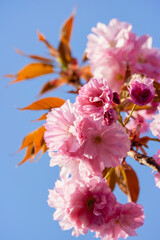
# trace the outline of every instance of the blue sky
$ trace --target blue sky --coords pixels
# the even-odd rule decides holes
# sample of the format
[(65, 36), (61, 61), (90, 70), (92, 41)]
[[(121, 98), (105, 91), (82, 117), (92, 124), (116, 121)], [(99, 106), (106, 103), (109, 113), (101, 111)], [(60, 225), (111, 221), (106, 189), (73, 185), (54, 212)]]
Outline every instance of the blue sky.
[[(1, 127), (1, 149), (0, 172), (0, 186), (1, 190), (0, 205), (0, 240), (28, 240), (37, 239), (41, 240), (58, 239), (70, 240), (75, 238), (71, 236), (71, 231), (62, 231), (57, 222), (52, 221), (53, 209), (49, 208), (47, 204), (48, 189), (53, 188), (55, 182), (59, 175), (59, 167), (49, 168), (49, 158), (46, 153), (38, 162), (27, 163), (18, 168), (17, 165), (24, 156), (24, 152), (15, 154), (19, 147), (24, 136), (38, 127), (40, 123), (31, 123), (31, 121), (39, 117), (41, 113), (35, 113), (27, 111), (22, 112), (16, 109), (18, 107), (24, 107), (36, 100), (36, 96), (44, 82), (50, 79), (53, 76), (46, 76), (18, 84), (7, 86), (8, 80), (1, 77), (0, 85)], [(77, 11), (71, 43), (74, 56), (81, 60), (87, 41), (87, 36), (90, 32), (91, 27), (96, 26), (97, 22), (102, 22), (107, 24), (111, 18), (117, 18), (123, 21), (130, 22), (133, 26), (133, 30), (136, 34), (141, 35), (147, 33), (153, 37), (153, 46), (160, 48), (160, 31), (159, 27), (160, 19), (160, 5), (159, 0), (136, 0), (132, 1), (122, 0), (114, 0), (110, 1), (106, 0), (88, 0), (84, 1), (62, 0), (57, 1), (53, 0), (16, 0), (12, 1), (1, 0), (0, 4), (1, 40), (0, 38), (1, 63), (0, 74), (1, 76), (7, 73), (15, 73), (30, 61), (28, 59), (17, 54), (13, 49), (18, 48), (22, 50), (26, 53), (38, 54), (48, 56), (48, 52), (42, 43), (38, 42), (36, 32), (38, 28), (55, 47), (58, 45), (60, 27), (64, 21), (71, 13), (74, 6), (77, 6)], [(143, 205), (146, 217), (144, 226), (138, 230), (138, 237), (128, 238), (129, 239), (146, 239), (144, 240), (156, 239), (159, 235), (159, 221), (160, 209), (159, 204), (160, 194), (160, 190), (155, 187), (153, 175), (151, 170), (134, 162), (131, 158), (127, 161), (136, 169), (140, 182), (141, 191), (138, 202)], [(71, 97), (65, 93), (66, 88), (64, 87), (44, 96), (60, 96), (65, 99)], [(151, 144), (148, 154), (152, 155), (159, 148), (159, 144)], [(119, 201), (124, 202), (128, 200), (117, 189), (116, 191)], [(89, 234), (86, 236), (80, 236), (79, 239), (93, 239), (93, 235)], [(72, 103), (75, 97), (71, 96)]]

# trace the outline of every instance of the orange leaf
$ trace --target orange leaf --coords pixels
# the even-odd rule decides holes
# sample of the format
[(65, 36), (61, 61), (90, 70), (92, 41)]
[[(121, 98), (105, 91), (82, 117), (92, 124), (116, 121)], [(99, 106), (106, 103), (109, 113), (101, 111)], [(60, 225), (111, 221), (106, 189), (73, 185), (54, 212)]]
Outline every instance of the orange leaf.
[(38, 31), (37, 32), (39, 40), (40, 41), (44, 42), (47, 47), (49, 50), (50, 54), (54, 57), (56, 57), (57, 53), (57, 50), (48, 42), (43, 34)]
[(58, 87), (59, 87), (66, 82), (66, 79), (62, 78), (58, 78), (53, 80), (52, 80), (44, 84), (39, 94), (40, 95), (41, 95)]
[(41, 126), (41, 127), (30, 133), (25, 137), (21, 146), (19, 150), (19, 151), (26, 147), (27, 148), (25, 156), (21, 162), (17, 165), (20, 165), (24, 163), (29, 160), (32, 161), (36, 158), (37, 154), (41, 152), (42, 152), (41, 156), (47, 149), (47, 147), (44, 140), (44, 134), (45, 130), (44, 126)]
[(60, 38), (60, 43), (58, 49), (59, 54), (62, 61), (62, 64), (68, 64), (71, 60), (71, 49), (69, 44), (71, 36), (73, 24), (74, 19), (75, 15), (75, 11), (74, 10), (70, 17), (66, 20), (61, 29)]
[[(111, 190), (112, 192), (114, 190), (116, 183), (116, 176), (114, 168), (111, 174), (107, 179), (107, 183)], [(102, 173), (103, 175), (104, 178), (107, 174), (111, 169), (112, 168), (105, 168)]]
[(21, 146), (19, 150), (17, 151), (20, 151), (26, 147), (32, 144), (34, 137), (34, 132), (29, 133), (25, 138), (24, 138)]
[(35, 120), (31, 121), (34, 122), (42, 120), (46, 120), (47, 116), (46, 118), (47, 114), (46, 112), (45, 114), (44, 114), (39, 118)]
[(85, 52), (82, 58), (82, 62), (84, 62), (88, 60), (87, 55), (87, 53)]
[(34, 142), (35, 154), (36, 154), (40, 151), (42, 146), (45, 144), (44, 137), (45, 127), (43, 126), (39, 128), (38, 128), (36, 132), (35, 133), (34, 138)]
[(39, 63), (33, 63), (29, 64), (19, 71), (16, 76), (17, 78), (9, 83), (14, 83), (24, 80), (33, 78), (43, 75), (47, 74), (52, 73), (54, 72), (53, 67), (53, 66), (49, 64)]
[(67, 43), (71, 42), (70, 41), (72, 30), (74, 19), (75, 15), (75, 11), (74, 10), (70, 17), (66, 20), (61, 29), (60, 39), (61, 41), (65, 41)]
[(26, 107), (22, 108), (19, 109), (21, 110), (46, 110), (59, 107), (63, 105), (65, 102), (66, 101), (62, 99), (57, 97), (46, 97), (48, 98), (44, 98), (34, 102)]
[(18, 164), (19, 166), (26, 162), (26, 161), (30, 159), (33, 160), (34, 156), (34, 147), (35, 146), (31, 145), (29, 147), (28, 145), (25, 156), (22, 161)]
[(86, 79), (84, 80), (89, 81), (92, 76), (91, 70), (89, 65), (85, 65), (87, 66), (81, 67), (80, 72), (80, 77)]
[(63, 65), (67, 65), (71, 60), (71, 50), (69, 44), (64, 41), (61, 41), (59, 45), (58, 50), (60, 57), (60, 58), (62, 61), (62, 63)]
[(120, 166), (121, 167), (116, 167), (115, 170), (117, 181), (117, 183), (121, 191), (127, 195), (128, 193), (128, 185), (126, 184), (126, 180), (122, 172), (122, 167)]
[(15, 74), (6, 74), (2, 77), (13, 78), (15, 77)]
[(139, 194), (139, 182), (137, 176), (135, 172), (132, 168), (131, 166), (126, 163), (124, 164), (126, 165), (123, 165), (127, 179), (128, 189), (129, 191), (128, 196), (131, 201), (136, 202), (137, 202)]
[(107, 182), (107, 183), (111, 190), (112, 192), (114, 190), (116, 183), (116, 178), (115, 171), (113, 171), (111, 175), (108, 177)]
[(137, 202), (138, 197), (139, 193), (139, 182), (137, 176), (135, 172), (130, 165), (129, 166), (126, 162), (122, 162), (124, 163), (120, 166), (116, 168), (117, 181), (118, 185), (123, 192), (127, 195), (128, 195), (129, 201)]
[(41, 56), (34, 55), (30, 55), (26, 54), (20, 50), (19, 49), (15, 49), (17, 53), (19, 53), (21, 55), (31, 58), (35, 60), (39, 60), (39, 61), (52, 63), (53, 61), (53, 59), (46, 58)]

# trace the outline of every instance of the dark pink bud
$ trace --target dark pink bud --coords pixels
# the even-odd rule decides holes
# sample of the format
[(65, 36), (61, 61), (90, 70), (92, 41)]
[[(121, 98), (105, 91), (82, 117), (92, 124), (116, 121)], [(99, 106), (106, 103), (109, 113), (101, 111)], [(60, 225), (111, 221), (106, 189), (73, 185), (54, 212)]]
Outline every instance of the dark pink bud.
[(155, 90), (153, 86), (153, 79), (147, 78), (142, 78), (138, 76), (137, 78), (133, 78), (130, 83), (130, 86), (128, 88), (129, 93), (131, 98), (131, 100), (133, 103), (138, 105), (141, 106), (145, 105), (151, 102), (152, 102), (153, 99), (155, 94)]
[(106, 125), (110, 125), (115, 122), (116, 122), (116, 121), (118, 117), (117, 112), (113, 109), (109, 109), (105, 112), (104, 117), (103, 124)]
[(114, 92), (113, 95), (113, 102), (116, 104), (120, 104), (121, 101), (120, 96), (117, 92)]

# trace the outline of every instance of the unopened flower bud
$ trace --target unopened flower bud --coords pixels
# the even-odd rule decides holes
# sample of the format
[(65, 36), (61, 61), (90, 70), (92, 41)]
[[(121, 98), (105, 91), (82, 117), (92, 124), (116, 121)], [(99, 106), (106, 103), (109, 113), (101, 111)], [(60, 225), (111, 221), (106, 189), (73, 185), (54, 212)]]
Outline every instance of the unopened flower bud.
[(153, 86), (153, 79), (143, 77), (143, 78), (138, 75), (134, 75), (138, 77), (137, 78), (133, 76), (131, 79), (130, 86), (128, 88), (129, 93), (131, 98), (131, 100), (133, 103), (138, 105), (141, 106), (145, 105), (151, 102), (152, 102), (153, 99), (155, 94), (155, 90)]
[(115, 122), (116, 122), (116, 121), (118, 117), (117, 112), (113, 109), (109, 109), (105, 112), (104, 117), (103, 124), (106, 125), (110, 125)]
[(121, 101), (120, 96), (117, 92), (114, 92), (113, 95), (113, 102), (116, 104), (120, 104)]

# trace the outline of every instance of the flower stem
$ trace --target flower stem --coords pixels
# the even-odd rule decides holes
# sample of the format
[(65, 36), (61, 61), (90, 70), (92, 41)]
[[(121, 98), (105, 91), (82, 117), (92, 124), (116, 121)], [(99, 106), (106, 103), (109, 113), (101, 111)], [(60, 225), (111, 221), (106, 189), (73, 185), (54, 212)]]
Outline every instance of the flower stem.
[(114, 168), (111, 168), (107, 173), (104, 178), (107, 180), (111, 175), (114, 170)]
[(130, 113), (124, 124), (124, 126), (129, 122), (130, 118), (131, 117), (134, 110), (135, 110), (136, 104), (134, 104)]

